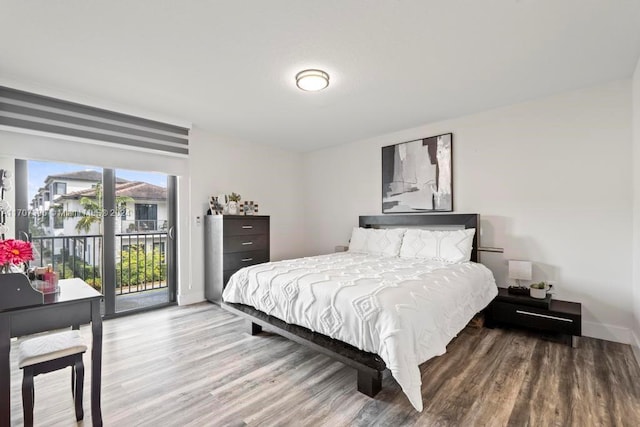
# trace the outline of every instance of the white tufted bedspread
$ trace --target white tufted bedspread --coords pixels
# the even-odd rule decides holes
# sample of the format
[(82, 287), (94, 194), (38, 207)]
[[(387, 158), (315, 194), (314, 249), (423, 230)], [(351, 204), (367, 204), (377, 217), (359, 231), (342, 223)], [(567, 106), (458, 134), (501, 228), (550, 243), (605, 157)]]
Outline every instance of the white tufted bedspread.
[(419, 365), (431, 358), (445, 353), (447, 344), (460, 332), (476, 313), (485, 308), (498, 293), (493, 275), (484, 265), (470, 262), (450, 265), (439, 262), (393, 257), (385, 257), (345, 252), (334, 254), (266, 263), (244, 268), (233, 275), (223, 293), (223, 301), (245, 304), (292, 324), (299, 325), (350, 344), (362, 350), (378, 354), (382, 358), (416, 410), (423, 411)]

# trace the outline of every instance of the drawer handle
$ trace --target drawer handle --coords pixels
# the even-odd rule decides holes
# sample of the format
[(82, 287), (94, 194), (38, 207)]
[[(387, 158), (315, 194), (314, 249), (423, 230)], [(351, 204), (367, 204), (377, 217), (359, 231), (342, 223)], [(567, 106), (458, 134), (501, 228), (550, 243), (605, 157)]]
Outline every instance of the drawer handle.
[(251, 225), (244, 225), (243, 224), (242, 229), (251, 229), (254, 227)]
[(545, 318), (573, 323), (573, 319), (564, 318), (548, 315), (537, 313), (527, 312), (529, 311), (516, 310), (516, 313), (521, 314)]
[(254, 243), (251, 241), (247, 242), (243, 242), (240, 244), (245, 245), (251, 245)]
[(244, 258), (240, 261), (245, 262), (253, 261), (253, 258)]

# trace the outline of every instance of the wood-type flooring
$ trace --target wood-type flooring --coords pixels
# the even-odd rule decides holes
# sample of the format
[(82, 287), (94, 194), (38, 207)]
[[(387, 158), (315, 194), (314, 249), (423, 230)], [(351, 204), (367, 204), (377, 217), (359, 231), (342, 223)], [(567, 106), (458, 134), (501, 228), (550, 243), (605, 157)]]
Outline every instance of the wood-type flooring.
[[(629, 346), (587, 338), (580, 339), (576, 349), (530, 332), (516, 330), (468, 328), (449, 344), (447, 353), (421, 365), (424, 412), (416, 412), (391, 376), (385, 377), (382, 391), (373, 399), (356, 392), (356, 370), (267, 331), (253, 337), (247, 333), (244, 321), (212, 304), (203, 303), (184, 307), (172, 307), (104, 322), (102, 411), (105, 426), (359, 426), (640, 426), (640, 369)], [(65, 370), (35, 377), (35, 426), (76, 426), (70, 387), (70, 370)], [(17, 366), (17, 341), (12, 346), (12, 424), (22, 426), (21, 373)], [(79, 425), (91, 425), (90, 396), (90, 362), (85, 354), (85, 421)], [(83, 337), (90, 343), (90, 329), (82, 327)]]

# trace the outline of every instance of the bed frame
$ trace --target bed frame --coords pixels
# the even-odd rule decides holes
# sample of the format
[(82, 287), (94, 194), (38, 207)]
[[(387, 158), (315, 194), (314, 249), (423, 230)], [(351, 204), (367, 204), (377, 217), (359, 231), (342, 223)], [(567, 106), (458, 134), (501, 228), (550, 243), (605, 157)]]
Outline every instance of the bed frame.
[[(384, 361), (376, 354), (362, 351), (351, 345), (315, 332), (301, 326), (290, 324), (244, 304), (222, 302), (221, 307), (228, 311), (245, 318), (247, 322), (248, 332), (252, 335), (259, 334), (264, 326), (279, 335), (292, 340), (331, 357), (357, 370), (357, 390), (373, 398), (381, 390), (383, 374), (386, 368)], [(409, 227), (436, 228), (475, 228), (476, 232), (474, 236), (471, 260), (477, 262), (478, 258), (478, 236), (479, 214), (430, 214), (428, 215), (403, 215), (359, 216), (359, 226), (367, 228), (384, 228), (405, 226)]]

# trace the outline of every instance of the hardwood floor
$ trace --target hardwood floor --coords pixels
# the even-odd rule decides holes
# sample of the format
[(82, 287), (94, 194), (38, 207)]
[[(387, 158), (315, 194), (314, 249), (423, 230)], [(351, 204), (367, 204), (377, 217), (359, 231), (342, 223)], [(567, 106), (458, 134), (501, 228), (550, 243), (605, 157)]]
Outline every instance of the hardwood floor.
[[(205, 303), (186, 307), (174, 307), (104, 322), (103, 395), (102, 404), (105, 426), (241, 426), (248, 425), (339, 426), (343, 425), (498, 426), (570, 426), (640, 426), (640, 370), (629, 346), (586, 338), (581, 339), (577, 349), (521, 331), (496, 329), (467, 329), (449, 345), (447, 354), (421, 365), (425, 410), (420, 414), (413, 409), (393, 378), (385, 377), (382, 391), (374, 400), (356, 392), (356, 374), (354, 370), (278, 336), (267, 333), (251, 336), (245, 332), (244, 322), (214, 305)], [(70, 370), (66, 370), (35, 377), (35, 422), (37, 426), (76, 425), (70, 387)], [(12, 352), (12, 425), (22, 425), (21, 372), (17, 366), (17, 342)], [(85, 424), (90, 425), (90, 364), (85, 354)], [(83, 336), (90, 341), (90, 330), (83, 329)]]

